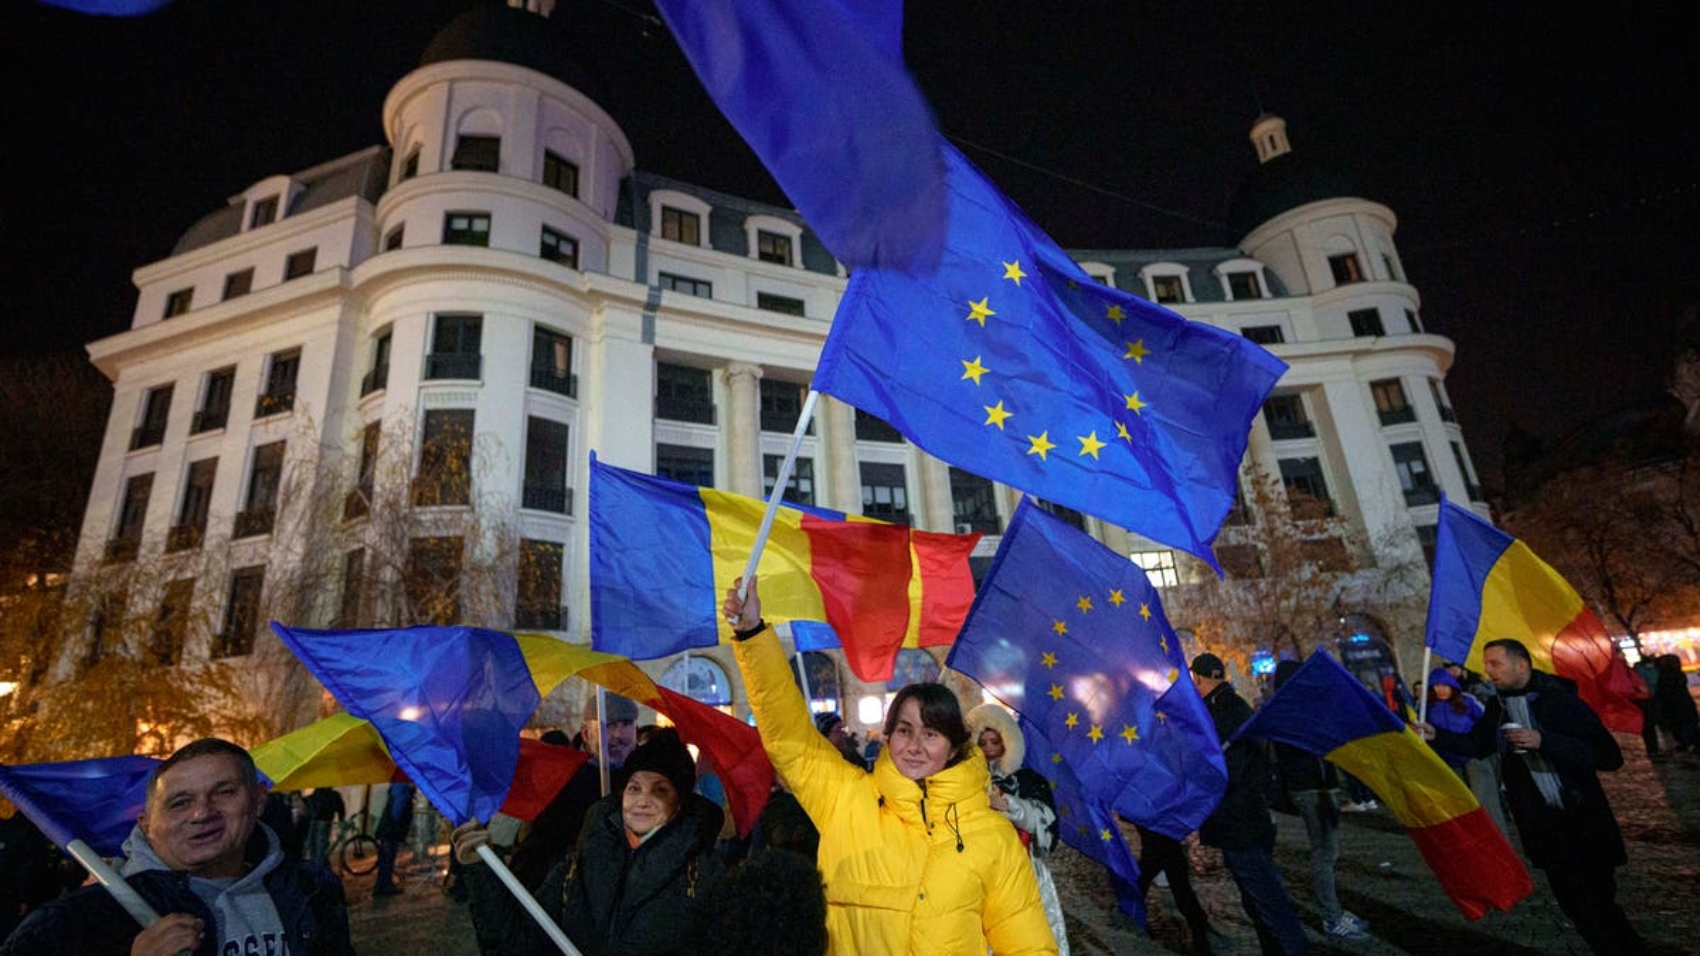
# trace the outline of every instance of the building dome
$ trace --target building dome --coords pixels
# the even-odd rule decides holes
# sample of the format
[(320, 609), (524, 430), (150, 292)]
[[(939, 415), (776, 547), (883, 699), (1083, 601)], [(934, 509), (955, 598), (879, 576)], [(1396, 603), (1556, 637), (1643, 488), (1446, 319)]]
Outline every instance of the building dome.
[(1287, 140), (1284, 120), (1266, 113), (1253, 124), (1250, 137), (1257, 149), (1260, 161), (1234, 193), (1230, 202), (1228, 223), (1234, 237), (1244, 237), (1263, 223), (1285, 212), (1311, 202), (1342, 197), (1360, 197), (1361, 193), (1352, 177), (1340, 167), (1314, 157), (1301, 157), (1294, 154)]
[(599, 103), (607, 103), (606, 84), (597, 71), (579, 62), (568, 36), (556, 19), (516, 7), (492, 4), (467, 10), (451, 21), (432, 38), (421, 57), (419, 66), (458, 60), (479, 60), (506, 63), (524, 67), (546, 75), (570, 86)]

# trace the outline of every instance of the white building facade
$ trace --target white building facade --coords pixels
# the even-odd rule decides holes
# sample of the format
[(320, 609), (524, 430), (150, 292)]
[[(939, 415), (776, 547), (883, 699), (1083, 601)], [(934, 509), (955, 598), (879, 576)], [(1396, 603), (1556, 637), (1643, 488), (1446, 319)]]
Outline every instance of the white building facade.
[[(115, 384), (112, 412), (77, 557), (83, 578), (138, 562), (167, 568), (125, 594), (131, 612), (191, 601), (213, 625), (184, 637), (175, 660), (240, 658), (255, 651), (278, 572), (292, 561), (334, 562), (314, 579), (353, 586), (362, 529), (385, 494), (408, 499), (422, 550), (457, 570), (494, 559), (548, 570), (513, 584), (507, 609), (486, 606), (472, 624), (557, 631), (570, 640), (588, 640), (586, 498), (590, 452), (614, 464), (760, 497), (770, 488), (846, 278), (797, 214), (641, 172), (618, 122), (567, 80), (524, 63), (535, 14), (495, 7), (457, 20), (389, 94), (381, 117), (387, 144), (254, 184), (193, 227), (169, 257), (136, 270), (138, 301), (131, 329), (89, 345), (90, 358)], [(1243, 238), (1233, 248), (1081, 251), (1076, 256), (1093, 276), (1264, 344), (1292, 366), (1251, 433), (1248, 462), (1331, 505), (1389, 563), (1410, 559), (1436, 524), (1439, 491), (1459, 501), (1482, 498), (1443, 384), (1454, 346), (1420, 327), (1420, 297), (1399, 266), (1393, 211), (1367, 199), (1266, 189), (1248, 200)], [(922, 454), (881, 423), (824, 396), (789, 495), (823, 506), (910, 522), (924, 529), (985, 531), (988, 557), (1019, 496)], [(308, 626), (374, 624), (385, 612), (330, 584)], [(498, 510), (515, 546), (492, 552), (453, 533), (458, 516), (476, 507)], [(419, 479), (449, 434), (471, 435), (479, 461), (421, 491)], [(1094, 535), (1157, 570), (1176, 567), (1162, 547), (1076, 515)], [(1251, 133), (1265, 170), (1295, 163), (1281, 120), (1262, 116)], [(733, 706), (743, 705), (729, 657), (710, 650), (689, 664)], [(1386, 622), (1408, 666), (1415, 665), (1421, 621)], [(855, 696), (873, 694), (840, 668), (836, 702), (856, 724)], [(188, 560), (217, 541), (225, 556), (214, 573)], [(308, 548), (296, 536), (329, 534), (335, 524), (339, 551)], [(71, 643), (57, 672), (67, 678), (89, 650)], [(374, 467), (382, 443), (405, 467), (389, 473)]]

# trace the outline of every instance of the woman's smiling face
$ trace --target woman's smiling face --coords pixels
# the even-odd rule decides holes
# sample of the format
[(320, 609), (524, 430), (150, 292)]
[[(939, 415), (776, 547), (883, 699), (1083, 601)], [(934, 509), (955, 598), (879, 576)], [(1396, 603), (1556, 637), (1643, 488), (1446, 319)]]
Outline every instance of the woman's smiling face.
[(888, 743), (894, 763), (903, 775), (912, 780), (921, 780), (938, 772), (946, 766), (953, 749), (946, 735), (922, 725), (920, 703), (911, 697), (906, 700), (900, 709)]
[(633, 773), (622, 794), (622, 818), (624, 825), (641, 837), (673, 818), (680, 808), (681, 796), (666, 777), (658, 773), (640, 770)]

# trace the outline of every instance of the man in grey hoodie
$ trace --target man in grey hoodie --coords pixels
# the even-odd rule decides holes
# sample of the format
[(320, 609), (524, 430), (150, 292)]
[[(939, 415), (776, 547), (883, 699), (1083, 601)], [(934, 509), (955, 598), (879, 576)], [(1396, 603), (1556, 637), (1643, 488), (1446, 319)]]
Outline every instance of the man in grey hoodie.
[(28, 956), (75, 953), (90, 956), (248, 956), (352, 956), (345, 900), (339, 880), (321, 864), (285, 859), (277, 835), (259, 821), (267, 791), (248, 752), (227, 740), (207, 738), (190, 743), (161, 764), (150, 778), (143, 814), (126, 843), (122, 875), (161, 917), (151, 927), (139, 928), (102, 886), (89, 886), (36, 909), (0, 947), (0, 956)]

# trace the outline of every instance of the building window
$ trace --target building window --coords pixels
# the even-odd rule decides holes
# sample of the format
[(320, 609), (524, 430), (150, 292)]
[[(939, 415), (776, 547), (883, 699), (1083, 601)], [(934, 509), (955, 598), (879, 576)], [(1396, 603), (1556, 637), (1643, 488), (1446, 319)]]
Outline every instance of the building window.
[[(785, 380), (764, 377), (760, 381), (759, 390), (760, 412), (760, 428), (764, 431), (793, 433), (801, 415), (807, 392), (807, 386)], [(812, 419), (805, 433), (812, 434), (814, 430)]]
[[(791, 669), (794, 683), (801, 689), (806, 683), (809, 711), (816, 714), (828, 712), (844, 713), (841, 688), (837, 664), (832, 655), (819, 651), (806, 651), (791, 657)], [(799, 676), (799, 656), (806, 680)], [(916, 649), (904, 649), (899, 651), (898, 663), (901, 667), (903, 651)]]
[(520, 543), (519, 569), (514, 619), (514, 627), (545, 630), (561, 630), (567, 626), (565, 609), (562, 605), (562, 570), (564, 546), (558, 542), (522, 539)]
[(419, 171), (421, 148), (416, 146), (407, 155), (403, 164), (399, 181), (404, 182), (416, 177)]
[(387, 380), (390, 369), (390, 360), (393, 334), (391, 329), (386, 328), (374, 337), (373, 342), (371, 362), (368, 370), (362, 378), (360, 394), (364, 396), (387, 388)]
[(960, 534), (977, 532), (989, 535), (1000, 534), (1003, 530), (997, 509), (994, 485), (989, 479), (952, 466), (949, 473), (953, 509), (954, 531)]
[(1445, 422), (1456, 422), (1456, 415), (1439, 380), (1429, 379), (1429, 386), (1441, 420)]
[(656, 447), (656, 475), (690, 485), (710, 488), (714, 483), (714, 449), (658, 443)]
[(253, 229), (268, 225), (276, 221), (281, 197), (274, 196), (253, 202), (250, 220), (249, 228)]
[(143, 410), (140, 424), (133, 430), (130, 449), (134, 450), (161, 444), (165, 435), (174, 386), (167, 384), (147, 391), (143, 404)]
[(527, 427), (522, 507), (561, 514), (572, 514), (572, 499), (567, 480), (569, 432), (567, 424), (531, 415), (527, 420)]
[(417, 506), (456, 506), (469, 504), (471, 497), (472, 444), (475, 425), (475, 411), (470, 409), (436, 409), (425, 412), (418, 471), (413, 484), (413, 503)]
[(261, 622), (261, 602), (264, 580), (265, 566), (250, 566), (232, 572), (224, 625), (214, 644), (212, 656), (218, 658), (249, 655), (252, 651), (256, 632)]
[(1279, 459), (1278, 465), (1283, 485), (1293, 516), (1302, 520), (1332, 516), (1333, 508), (1324, 474), (1319, 459), (1314, 457)]
[[(802, 505), (815, 505), (813, 481), (813, 462), (811, 458), (799, 456), (793, 461), (793, 469), (782, 498), (786, 501)], [(784, 459), (784, 455), (763, 455), (764, 475), (763, 484), (764, 496), (771, 498), (776, 484), (779, 469)]]
[(478, 315), (440, 314), (435, 319), (431, 351), (426, 360), (425, 378), (429, 380), (442, 379), (478, 380), (481, 376), (482, 366), (481, 343), (482, 317)]
[(399, 250), (404, 247), (405, 223), (393, 227), (385, 236), (382, 250), (386, 252)]
[(218, 461), (216, 457), (194, 461), (189, 466), (177, 520), (167, 535), (166, 550), (170, 552), (195, 548), (203, 543), (207, 526)]
[(285, 442), (279, 441), (255, 447), (245, 509), (235, 516), (233, 536), (238, 538), (267, 534), (272, 531), (281, 488)]
[(1185, 303), (1184, 285), (1181, 277), (1172, 275), (1157, 275), (1150, 278), (1154, 301), (1165, 304)]
[(530, 386), (570, 397), (576, 397), (576, 376), (572, 372), (572, 338), (539, 326), (534, 326), (530, 376)]
[(1348, 318), (1354, 337), (1379, 337), (1385, 334), (1383, 325), (1378, 309), (1361, 309), (1348, 311)]
[(1159, 588), (1178, 586), (1179, 581), (1174, 552), (1169, 550), (1132, 552), (1130, 556), (1132, 561), (1145, 571), (1146, 576), (1152, 585)]
[(1036, 505), (1046, 512), (1078, 530), (1085, 531), (1086, 527), (1085, 515), (1077, 510), (1052, 502), (1039, 499), (1035, 499)]
[(1411, 506), (1433, 504), (1439, 501), (1439, 490), (1427, 463), (1421, 442), (1395, 443), (1390, 449), (1406, 504)]
[(1449, 444), (1460, 474), (1464, 478), (1468, 498), (1472, 501), (1483, 500), (1481, 489), (1469, 464), (1467, 456), (1462, 445), (1452, 440)]
[(227, 274), (223, 289), (223, 300), (228, 300), (240, 297), (249, 293), (252, 288), (254, 269), (250, 268)]
[(443, 240), (443, 244), (488, 247), (490, 243), (490, 226), (491, 218), (488, 213), (468, 212), (450, 212), (445, 214)]
[(132, 476), (126, 482), (124, 496), (119, 508), (115, 530), (106, 547), (106, 560), (112, 562), (133, 560), (139, 551), (154, 474), (150, 473)]
[(344, 499), (344, 520), (352, 520), (369, 514), (375, 492), (375, 469), (381, 441), (381, 423), (374, 421), (365, 425), (362, 431), (360, 456), (355, 485)]
[(298, 348), (272, 354), (269, 358), (265, 388), (256, 401), (255, 418), (293, 411), (296, 394), (297, 381), (301, 358), (301, 352)]
[(365, 549), (357, 548), (345, 553), (338, 616), (335, 626), (345, 628), (362, 627), (365, 585)]
[(713, 401), (711, 374), (708, 370), (666, 363), (657, 363), (656, 417), (667, 420), (714, 425), (716, 418)]
[(192, 422), (191, 435), (226, 427), (234, 383), (235, 368), (231, 367), (214, 371), (208, 374), (203, 392), (201, 409), (196, 412)]
[[(661, 685), (711, 707), (730, 707), (732, 703), (732, 683), (726, 671), (709, 657), (693, 655), (675, 661), (667, 667), (659, 681)], [(820, 652), (805, 652), (805, 654), (817, 654)], [(830, 662), (828, 655), (821, 654)]]
[(661, 234), (662, 238), (693, 246), (700, 246), (700, 228), (701, 220), (699, 215), (670, 206), (661, 206)]
[(862, 500), (862, 511), (864, 516), (901, 524), (909, 524), (911, 520), (907, 496), (905, 469), (903, 465), (877, 462), (861, 462), (860, 473)]
[(1236, 301), (1262, 298), (1262, 295), (1257, 273), (1252, 271), (1238, 271), (1225, 273), (1229, 292), (1232, 299)]
[(712, 298), (713, 294), (711, 282), (665, 272), (661, 272), (658, 276), (658, 285), (663, 289), (703, 298)]
[(552, 151), (546, 150), (544, 155), (543, 172), (543, 184), (577, 199), (579, 184), (579, 169), (577, 165), (565, 159)]
[(903, 435), (886, 421), (858, 408), (855, 415), (855, 435), (857, 440), (890, 443), (900, 443), (904, 441)]
[(1333, 278), (1337, 285), (1344, 285), (1364, 281), (1366, 277), (1363, 273), (1358, 257), (1355, 252), (1347, 252), (1328, 256), (1328, 263)]
[[(893, 676), (887, 683), (887, 691), (898, 691), (908, 684), (920, 682), (925, 683), (937, 682), (941, 676), (939, 664), (935, 658), (925, 650), (918, 648), (901, 648), (898, 653)], [(822, 652), (810, 652), (824, 657), (828, 657)]]
[(801, 317), (805, 316), (805, 302), (801, 299), (764, 292), (757, 292), (757, 308), (763, 310)]
[(1418, 525), (1416, 531), (1420, 545), (1423, 551), (1425, 563), (1432, 574), (1438, 534), (1438, 525)]
[(572, 268), (578, 269), (579, 246), (577, 240), (570, 236), (546, 226), (541, 230), (540, 253), (541, 258)]
[(457, 139), (456, 148), (451, 161), (451, 170), (461, 170), (495, 172), (499, 171), (500, 145), (500, 137), (490, 136), (461, 135)]
[(310, 275), (314, 272), (316, 261), (316, 247), (295, 252), (288, 256), (284, 273), (284, 281), (289, 281), (301, 277)]
[(195, 578), (181, 578), (168, 582), (163, 592), (161, 602), (150, 637), (147, 657), (150, 663), (161, 666), (175, 666), (181, 663), (191, 610)]
[(1370, 387), (1381, 425), (1385, 426), (1416, 421), (1416, 415), (1414, 408), (1409, 402), (1400, 380), (1390, 379), (1371, 382)]
[(463, 538), (456, 536), (416, 538), (411, 542), (404, 588), (411, 613), (407, 619), (423, 623), (441, 625), (457, 623), (461, 617), (460, 588), (464, 546)]
[(1275, 393), (1265, 401), (1263, 408), (1264, 416), (1272, 438), (1277, 440), (1307, 438), (1315, 436), (1314, 424), (1309, 419), (1302, 394), (1297, 393)]
[(190, 287), (172, 292), (168, 294), (163, 311), (162, 318), (167, 319), (187, 313), (191, 309), (194, 289)]
[(760, 261), (789, 266), (793, 264), (791, 237), (762, 230), (757, 230), (757, 257)]
[(1425, 332), (1418, 314), (1413, 310), (1405, 308), (1404, 313), (1407, 319), (1409, 330), (1413, 333), (1420, 333)]
[(1243, 336), (1252, 342), (1261, 345), (1269, 345), (1280, 344), (1284, 342), (1284, 331), (1279, 325), (1261, 325), (1259, 326), (1247, 326), (1241, 330)]
[(85, 669), (94, 667), (103, 659), (114, 655), (124, 649), (128, 602), (128, 588), (121, 588), (98, 597), (88, 625), (90, 639), (83, 663)]

